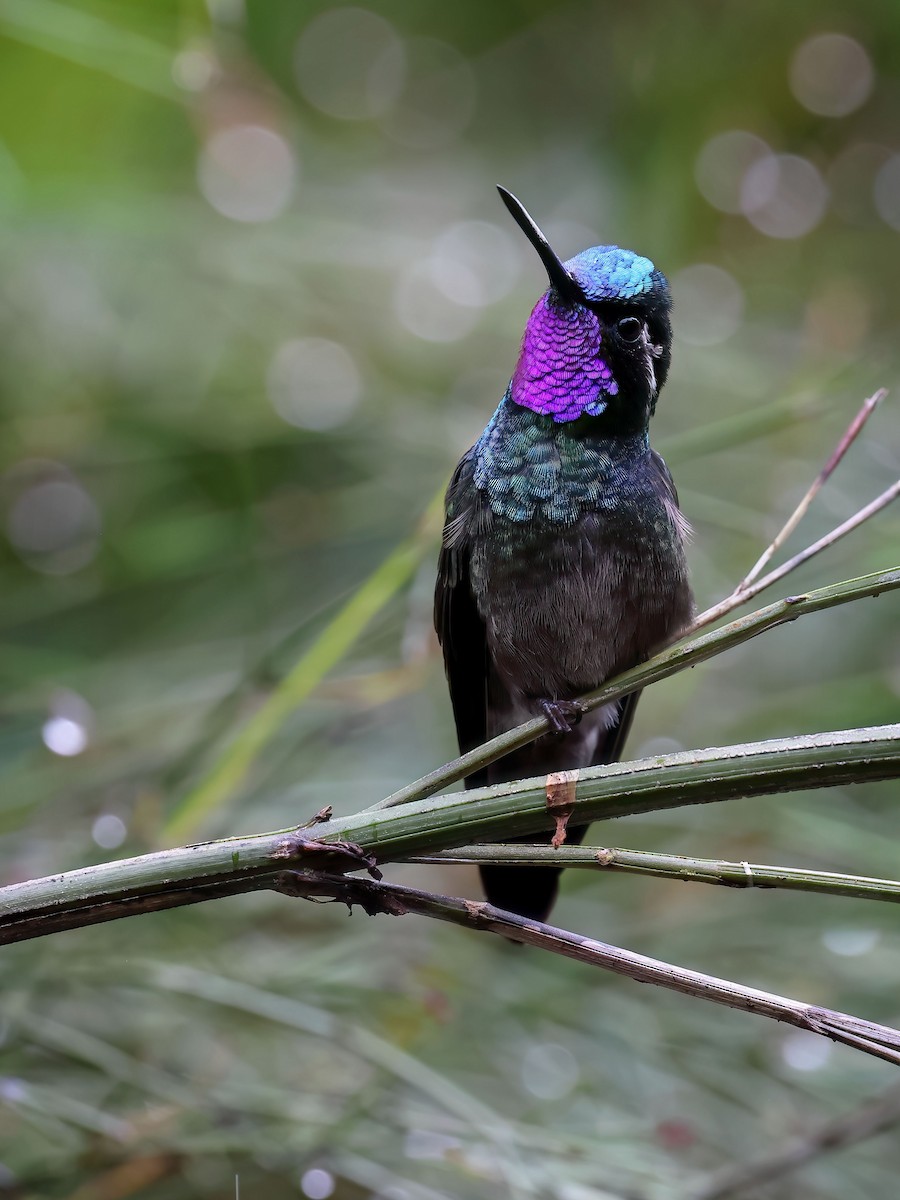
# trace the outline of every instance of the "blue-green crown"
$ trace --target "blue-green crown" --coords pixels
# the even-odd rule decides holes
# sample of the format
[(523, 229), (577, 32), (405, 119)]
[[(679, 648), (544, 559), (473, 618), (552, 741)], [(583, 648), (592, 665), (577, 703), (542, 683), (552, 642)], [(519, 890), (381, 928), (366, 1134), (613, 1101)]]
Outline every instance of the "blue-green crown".
[(626, 249), (615, 246), (596, 246), (585, 250), (563, 264), (567, 272), (576, 279), (589, 301), (622, 301), (633, 300), (649, 294), (661, 286), (665, 287), (665, 279), (650, 260)]

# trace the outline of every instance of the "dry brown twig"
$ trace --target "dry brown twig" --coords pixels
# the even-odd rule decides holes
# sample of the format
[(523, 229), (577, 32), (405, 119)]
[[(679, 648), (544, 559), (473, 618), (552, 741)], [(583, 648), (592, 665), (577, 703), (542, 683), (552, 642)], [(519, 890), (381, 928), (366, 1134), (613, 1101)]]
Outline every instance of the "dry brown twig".
[(678, 966), (496, 908), (490, 904), (427, 892), (391, 882), (305, 871), (282, 873), (271, 882), (275, 889), (296, 898), (333, 900), (362, 908), (369, 915), (385, 914), (396, 916), (418, 914), (465, 927), (479, 929), (630, 978), (738, 1010), (754, 1013), (818, 1034), (900, 1066), (900, 1031), (835, 1010), (808, 1004)]
[(751, 569), (729, 595), (697, 616), (688, 632), (692, 632), (718, 620), (785, 577), (804, 563), (851, 532), (884, 508), (900, 495), (900, 480), (896, 481), (879, 496), (821, 538), (796, 554), (781, 566), (760, 577), (761, 573), (798, 525), (820, 491), (864, 428), (868, 420), (888, 394), (886, 389), (880, 388), (867, 398), (843, 434), (823, 467), (785, 523)]
[(886, 388), (880, 388), (871, 396), (866, 399), (816, 478), (782, 528), (745, 577), (735, 588), (735, 592), (744, 592), (754, 581), (797, 526), (809, 508), (813, 500), (834, 471), (850, 447), (859, 435), (870, 417), (887, 395)]

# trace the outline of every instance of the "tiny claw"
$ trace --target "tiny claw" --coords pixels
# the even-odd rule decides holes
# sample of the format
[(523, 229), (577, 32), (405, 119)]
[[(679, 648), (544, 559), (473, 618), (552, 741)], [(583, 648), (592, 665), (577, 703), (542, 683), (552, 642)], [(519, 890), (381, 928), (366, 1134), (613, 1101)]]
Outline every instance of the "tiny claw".
[(540, 700), (540, 707), (550, 724), (552, 732), (558, 735), (568, 734), (581, 720), (585, 712), (584, 706), (577, 700)]

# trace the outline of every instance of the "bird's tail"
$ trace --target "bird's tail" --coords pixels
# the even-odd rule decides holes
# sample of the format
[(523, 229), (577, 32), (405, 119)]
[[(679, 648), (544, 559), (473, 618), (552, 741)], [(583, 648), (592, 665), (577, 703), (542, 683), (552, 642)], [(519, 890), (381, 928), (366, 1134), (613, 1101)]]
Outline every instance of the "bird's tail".
[[(562, 869), (550, 867), (522, 867), (482, 866), (479, 871), (486, 900), (494, 906), (517, 914), (529, 920), (546, 921), (556, 901)], [(587, 825), (566, 830), (566, 844), (577, 844), (582, 842), (587, 831)], [(510, 843), (533, 844), (541, 839), (536, 835), (508, 839)]]
[[(619, 701), (612, 721), (599, 713), (588, 715), (572, 733), (553, 741), (543, 738), (510, 754), (488, 768), (486, 782), (494, 783), (587, 765), (602, 765), (619, 761), (640, 693), (636, 691)], [(549, 915), (557, 896), (562, 869), (550, 867), (519, 867), (485, 866), (479, 869), (485, 896), (490, 904), (532, 920), (545, 921)], [(567, 827), (565, 840), (569, 844), (581, 844), (586, 834), (588, 826)], [(508, 840), (520, 843), (549, 842), (549, 835), (531, 835)], [(593, 722), (603, 722), (602, 732), (596, 738), (589, 733)], [(585, 754), (582, 748), (584, 739), (589, 736), (591, 740), (591, 749)]]

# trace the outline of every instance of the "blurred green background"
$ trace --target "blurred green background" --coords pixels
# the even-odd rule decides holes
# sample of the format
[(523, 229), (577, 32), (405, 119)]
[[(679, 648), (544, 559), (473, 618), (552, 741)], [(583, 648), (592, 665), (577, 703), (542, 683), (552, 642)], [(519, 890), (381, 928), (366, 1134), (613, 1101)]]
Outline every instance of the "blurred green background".
[[(0, 0), (0, 450), (3, 880), (14, 881), (183, 840), (288, 826), (330, 803), (342, 814), (372, 802), (455, 753), (450, 710), (429, 619), (436, 544), (422, 514), (501, 396), (529, 310), (545, 285), (539, 262), (500, 207), (495, 182), (517, 191), (565, 258), (596, 242), (619, 242), (649, 256), (671, 276), (675, 298), (675, 362), (654, 426), (696, 530), (691, 565), (701, 607), (729, 592), (796, 502), (866, 393), (898, 382), (900, 176), (900, 15), (885, 2), (633, 3), (393, 0), (361, 8), (272, 0)], [(0, 1195), (96, 1200), (215, 1197), (261, 1198), (689, 1197), (709, 1172), (767, 1151), (889, 1084), (892, 1068), (819, 1039), (452, 929), (256, 895), (61, 935), (3, 951)], [(558, 922), (645, 953), (888, 1023), (900, 1022), (900, 956), (891, 908), (876, 903), (578, 875), (566, 882)], [(896, 602), (890, 597), (810, 618), (651, 690), (639, 708), (631, 755), (894, 720), (900, 688)], [(730, 803), (596, 827), (596, 842), (896, 876), (899, 828), (889, 785)], [(896, 398), (887, 401), (803, 525), (810, 541), (889, 485), (900, 461)], [(891, 1133), (753, 1195), (803, 1198), (892, 1196), (900, 1161)], [(796, 576), (795, 590), (895, 563), (900, 519), (890, 510)], [(305, 666), (257, 761), (241, 776), (223, 759), (239, 730), (311, 647), (337, 661), (325, 673)], [(411, 535), (422, 552), (413, 571), (388, 570), (382, 609), (347, 650), (328, 624), (376, 568)], [(404, 868), (391, 876), (477, 896), (474, 871)]]

